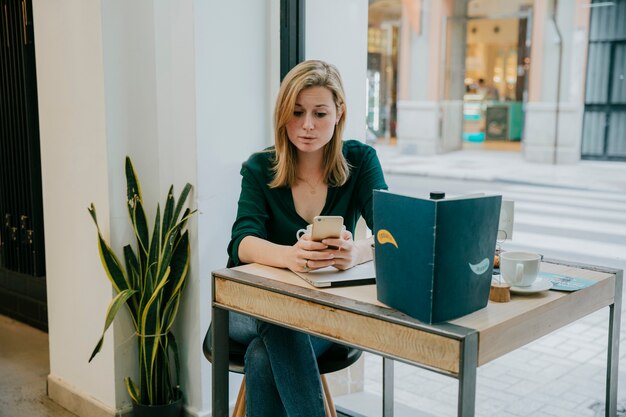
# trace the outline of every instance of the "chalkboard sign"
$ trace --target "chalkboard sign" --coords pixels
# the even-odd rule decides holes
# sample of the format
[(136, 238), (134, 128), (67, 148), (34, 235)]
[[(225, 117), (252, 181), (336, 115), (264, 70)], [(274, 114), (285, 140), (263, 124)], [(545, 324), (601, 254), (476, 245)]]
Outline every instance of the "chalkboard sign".
[(504, 140), (508, 139), (508, 107), (504, 106), (491, 106), (487, 107), (485, 116), (486, 120), (485, 128), (486, 140)]

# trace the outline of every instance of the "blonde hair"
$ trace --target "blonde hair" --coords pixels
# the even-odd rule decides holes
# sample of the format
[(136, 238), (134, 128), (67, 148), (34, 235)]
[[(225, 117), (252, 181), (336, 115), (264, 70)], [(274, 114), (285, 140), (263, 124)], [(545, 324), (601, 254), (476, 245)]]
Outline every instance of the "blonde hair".
[(342, 138), (346, 117), (345, 95), (340, 74), (335, 66), (319, 60), (308, 60), (297, 65), (287, 74), (282, 82), (279, 90), (274, 113), (275, 146), (274, 177), (269, 186), (273, 188), (295, 185), (297, 178), (297, 149), (290, 141), (287, 134), (287, 125), (293, 115), (298, 95), (304, 89), (317, 86), (324, 87), (331, 91), (338, 112), (343, 111), (330, 141), (325, 145), (323, 153), (323, 178), (325, 183), (330, 186), (341, 186), (347, 182), (349, 175), (349, 166), (342, 152)]

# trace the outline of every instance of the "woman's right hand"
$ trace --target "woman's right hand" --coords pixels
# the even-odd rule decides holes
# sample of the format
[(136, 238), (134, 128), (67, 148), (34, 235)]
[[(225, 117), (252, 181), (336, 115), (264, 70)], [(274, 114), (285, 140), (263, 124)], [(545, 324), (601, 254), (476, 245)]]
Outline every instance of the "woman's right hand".
[(310, 234), (303, 234), (300, 238), (291, 248), (291, 252), (287, 261), (288, 268), (295, 272), (306, 272), (334, 265), (334, 254), (327, 252), (322, 252), (329, 247), (321, 242), (312, 241)]

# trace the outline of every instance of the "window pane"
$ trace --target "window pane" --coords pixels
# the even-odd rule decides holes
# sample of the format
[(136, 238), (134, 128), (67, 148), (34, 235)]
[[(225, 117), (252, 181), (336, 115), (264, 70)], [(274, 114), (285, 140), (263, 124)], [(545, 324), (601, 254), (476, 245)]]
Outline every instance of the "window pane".
[(607, 70), (610, 64), (610, 44), (606, 43), (590, 43), (589, 48), (586, 93), (586, 103), (607, 103), (608, 79), (609, 74)]
[(626, 0), (614, 0), (610, 3), (603, 0), (593, 0), (599, 7), (593, 7), (591, 11), (589, 40), (594, 41), (600, 41), (626, 39), (626, 25), (622, 22), (626, 22)]
[(619, 103), (626, 104), (626, 44), (616, 44), (615, 49), (613, 71), (611, 102), (619, 104)]
[[(617, 25), (611, 39), (616, 40), (626, 40), (626, 24), (623, 23), (626, 22), (626, 0), (613, 0), (615, 4), (615, 7), (613, 7), (615, 15), (615, 21)], [(612, 7), (607, 7), (608, 10)]]
[(616, 18), (617, 26), (616, 31), (614, 39), (619, 40), (626, 40), (626, 24), (623, 22), (626, 22), (626, 0), (617, 0), (616, 5)]
[(584, 123), (582, 143), (582, 154), (588, 156), (602, 156), (604, 153), (603, 147), (605, 124), (605, 112), (596, 112), (587, 110), (585, 113), (584, 118)]
[(608, 156), (626, 156), (626, 111), (613, 111), (610, 116), (610, 120), (608, 136), (607, 150)]
[(593, 23), (595, 23), (595, 31), (593, 40), (606, 40), (609, 38), (613, 28), (612, 24), (612, 13), (609, 12), (615, 7), (612, 5), (610, 6), (605, 6), (597, 7), (592, 9), (592, 15), (594, 15)]

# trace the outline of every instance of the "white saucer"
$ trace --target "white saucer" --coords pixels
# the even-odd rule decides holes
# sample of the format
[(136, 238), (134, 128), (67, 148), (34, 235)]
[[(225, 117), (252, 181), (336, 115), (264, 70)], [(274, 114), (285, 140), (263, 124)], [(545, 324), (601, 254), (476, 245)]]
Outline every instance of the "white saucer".
[(545, 291), (551, 289), (553, 285), (550, 280), (541, 278), (537, 278), (533, 284), (529, 286), (524, 287), (516, 286), (511, 286), (510, 290), (512, 293), (525, 294), (531, 294), (540, 292)]

